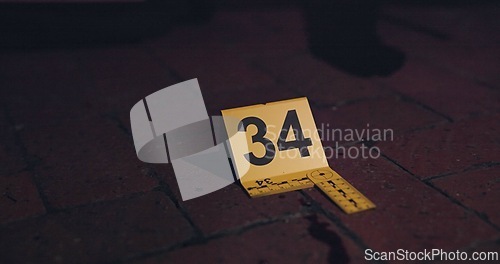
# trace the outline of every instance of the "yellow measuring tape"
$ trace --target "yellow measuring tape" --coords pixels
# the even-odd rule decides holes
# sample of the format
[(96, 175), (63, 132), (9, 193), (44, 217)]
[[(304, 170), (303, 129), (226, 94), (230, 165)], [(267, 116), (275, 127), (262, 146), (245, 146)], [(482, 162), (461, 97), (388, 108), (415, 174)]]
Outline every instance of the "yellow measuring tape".
[(341, 208), (345, 213), (349, 214), (371, 209), (377, 206), (367, 198), (347, 181), (334, 171), (328, 167), (312, 171), (308, 173), (302, 173), (295, 175), (286, 175), (278, 177), (269, 178), (265, 178), (260, 181), (258, 180), (254, 183), (246, 181), (242, 182), (243, 186), (251, 197), (258, 197), (287, 192), (316, 186), (327, 196)]
[(373, 203), (337, 173), (329, 167), (308, 102), (306, 97), (258, 105), (222, 110), (225, 125), (229, 138), (233, 165), (242, 185), (251, 197), (257, 197), (275, 194), (317, 186), (322, 191), (344, 211), (349, 214), (375, 208), (375, 204)]
[(345, 212), (349, 214), (375, 208), (375, 204), (367, 198), (347, 181), (334, 171), (329, 168), (324, 168), (311, 172), (308, 176), (315, 185), (333, 201)]

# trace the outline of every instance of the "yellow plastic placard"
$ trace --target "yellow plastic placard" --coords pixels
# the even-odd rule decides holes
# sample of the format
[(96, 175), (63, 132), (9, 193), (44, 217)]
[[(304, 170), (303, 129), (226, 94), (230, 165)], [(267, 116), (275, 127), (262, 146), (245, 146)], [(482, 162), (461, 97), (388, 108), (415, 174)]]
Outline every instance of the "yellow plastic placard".
[(240, 182), (251, 197), (256, 197), (312, 187), (316, 185), (346, 212), (351, 213), (376, 207), (371, 202), (329, 167), (307, 98), (303, 97), (294, 99), (251, 106), (222, 110), (222, 114), (229, 139), (233, 163)]

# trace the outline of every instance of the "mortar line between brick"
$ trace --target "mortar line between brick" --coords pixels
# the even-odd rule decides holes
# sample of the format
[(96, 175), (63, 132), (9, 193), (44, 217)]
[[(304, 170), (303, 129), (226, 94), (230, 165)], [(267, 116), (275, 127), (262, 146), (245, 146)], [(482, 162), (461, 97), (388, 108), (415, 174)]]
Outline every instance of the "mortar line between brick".
[[(17, 146), (20, 150), (22, 158), (26, 166), (25, 171), (29, 172), (32, 180), (37, 190), (38, 194), (43, 206), (46, 213), (49, 213), (53, 211), (53, 209), (48, 201), (48, 199), (41, 187), (42, 183), (38, 180), (36, 168), (41, 160), (37, 157), (29, 154), (27, 148), (22, 140), (20, 135), (18, 131), (13, 132), (14, 137), (14, 141)], [(4, 111), (7, 123), (12, 127), (15, 127), (16, 122), (11, 115), (9, 110), (7, 106), (5, 106)]]
[[(363, 240), (360, 236), (358, 236), (355, 232), (351, 230), (337, 217), (332, 213), (324, 208), (315, 200), (310, 196), (302, 190), (298, 190), (302, 195), (312, 206), (312, 210), (323, 215), (333, 223), (341, 232), (344, 235), (351, 239), (362, 252), (365, 250), (370, 248)], [(373, 263), (385, 263), (387, 262), (381, 261), (376, 261)]]
[(88, 203), (80, 204), (72, 206), (59, 208), (54, 208), (52, 212), (50, 212), (56, 214), (59, 213), (66, 213), (76, 209), (88, 207), (92, 207), (115, 202), (123, 200), (127, 200), (135, 198), (146, 194), (150, 192), (152, 190), (147, 190), (149, 191), (142, 191), (136, 192), (121, 196), (110, 199), (105, 199), (92, 202)]
[(474, 164), (460, 171), (456, 171), (443, 174), (428, 177), (421, 179), (424, 181), (431, 181), (451, 176), (458, 175), (471, 171), (481, 170), (482, 169), (493, 168), (499, 166), (500, 166), (500, 162), (486, 162), (482, 163)]
[[(92, 202), (65, 207), (60, 208), (54, 207), (50, 213), (50, 214), (67, 213), (73, 210), (88, 207), (92, 207), (120, 201), (125, 200), (133, 199), (140, 196), (144, 195), (152, 191), (155, 191), (154, 187), (153, 189), (145, 191), (140, 191), (124, 195), (110, 199), (105, 199)], [(38, 214), (37, 215), (29, 216), (18, 219), (14, 221), (10, 221), (6, 223), (0, 224), (0, 226), (7, 226), (10, 224), (20, 222), (28, 219), (37, 218), (44, 215)]]
[(153, 175), (153, 177), (157, 179), (159, 182), (159, 190), (167, 196), (174, 204), (184, 218), (189, 224), (193, 230), (195, 237), (195, 239), (203, 239), (204, 235), (202, 231), (196, 224), (189, 212), (182, 204), (182, 202), (177, 199), (173, 193), (169, 185), (159, 177), (157, 170), (151, 167), (150, 166), (150, 171)]
[(487, 245), (491, 243), (499, 244), (500, 246), (500, 237), (499, 237), (492, 239), (488, 240), (478, 241), (474, 241), (470, 244), (462, 248), (460, 251), (468, 251), (476, 249), (479, 246), (483, 245)]
[[(247, 66), (251, 69), (258, 71), (265, 74), (271, 78), (275, 83), (277, 85), (282, 85), (290, 90), (290, 91), (298, 96), (304, 96), (302, 92), (292, 86), (288, 85), (287, 82), (271, 73), (265, 68), (260, 64), (254, 61), (255, 60), (250, 60), (247, 64)], [(315, 102), (310, 101), (311, 105), (315, 106)]]
[(391, 24), (421, 34), (428, 36), (441, 41), (447, 41), (451, 39), (449, 35), (436, 29), (422, 25), (412, 22), (400, 17), (388, 14), (381, 14), (379, 18)]
[(141, 45), (140, 48), (143, 52), (156, 62), (161, 68), (165, 69), (169, 76), (173, 78), (176, 82), (184, 81), (184, 77), (176, 71), (169, 66), (162, 58), (158, 56), (156, 52), (151, 46), (147, 45)]
[[(248, 66), (252, 69), (259, 71), (265, 74), (271, 78), (274, 82), (277, 85), (281, 85), (287, 88), (293, 93), (297, 96), (303, 96), (307, 97), (307, 96), (303, 94), (304, 93), (300, 91), (292, 85), (289, 85), (286, 81), (279, 77), (269, 72), (266, 68), (262, 67), (262, 65), (252, 60), (248, 62)], [(310, 105), (317, 108), (321, 109), (326, 108), (324, 105), (319, 104), (313, 100), (309, 100)], [(333, 103), (330, 107), (336, 106), (337, 103)]]
[(447, 64), (440, 63), (433, 59), (421, 54), (416, 54), (412, 56), (414, 58), (431, 65), (436, 68), (437, 68), (457, 77), (462, 78), (480, 86), (484, 87), (492, 91), (499, 92), (499, 87), (491, 83), (487, 80), (485, 80), (473, 74), (469, 73), (465, 70), (445, 65)]
[[(177, 199), (173, 193), (169, 185), (160, 178), (156, 169), (149, 165), (148, 167), (151, 178), (152, 177), (158, 181), (160, 191), (166, 195), (174, 204), (184, 218), (190, 225), (193, 230), (195, 237), (202, 238), (203, 234), (201, 230), (194, 222), (191, 217), (189, 213), (182, 205)], [(128, 137), (132, 139), (132, 132), (123, 124), (121, 120), (113, 116), (109, 116), (108, 118), (112, 119), (117, 125)]]
[[(196, 236), (199, 236), (200, 232), (201, 232), (199, 228), (194, 224), (191, 218), (185, 209), (179, 203), (175, 198), (172, 193), (169, 186), (164, 184), (162, 186), (162, 180), (158, 178), (156, 170), (150, 169), (153, 173), (156, 178), (155, 178), (162, 189), (161, 192), (167, 196), (171, 200), (182, 215), (191, 226)], [(132, 145), (133, 143), (133, 138), (132, 133), (126, 125), (117, 117), (112, 114), (104, 114), (101, 116), (115, 122), (117, 126), (129, 139)], [(96, 87), (95, 80), (92, 75), (88, 72), (86, 72), (87, 78), (89, 81), (89, 85)], [(79, 65), (84, 72), (84, 67), (79, 57)], [(142, 45), (141, 47), (136, 47), (140, 50), (145, 51)], [(169, 74), (173, 75), (173, 73), (169, 70)], [(146, 52), (146, 54), (151, 55), (151, 54)]]
[(120, 263), (133, 261), (138, 260), (143, 260), (148, 258), (175, 251), (180, 249), (203, 244), (212, 241), (235, 235), (240, 235), (245, 233), (256, 228), (262, 227), (282, 221), (293, 219), (305, 216), (309, 214), (309, 212), (301, 210), (301, 211), (294, 213), (286, 213), (278, 216), (265, 219), (260, 219), (250, 223), (240, 226), (228, 229), (215, 232), (207, 235), (202, 239), (191, 238), (183, 241), (177, 244), (171, 246), (132, 256), (120, 262), (110, 262), (113, 263)]
[[(405, 95), (384, 84), (379, 81), (374, 81), (374, 83), (381, 89), (387, 90), (393, 95), (409, 103), (413, 104), (442, 118), (447, 122), (452, 123), (455, 121), (452, 118), (438, 111), (427, 105)], [(368, 97), (363, 97), (350, 100), (339, 101), (331, 104), (322, 104), (318, 103), (313, 100), (309, 100), (311, 106), (315, 107), (319, 109), (324, 109), (334, 107), (352, 105), (363, 102), (379, 100), (382, 96), (372, 96)], [(270, 73), (257, 62), (252, 62), (248, 65), (252, 66), (256, 70), (258, 70), (266, 74), (272, 78), (277, 84), (283, 85), (299, 96), (304, 96), (301, 92), (287, 84), (283, 79)]]
[(447, 198), (452, 202), (460, 206), (466, 210), (467, 211), (475, 215), (483, 221), (498, 231), (500, 231), (500, 227), (491, 222), (489, 219), (482, 214), (477, 211), (466, 206), (462, 203), (442, 190), (436, 186), (431, 183), (433, 182), (427, 182), (423, 181), (426, 185), (432, 188), (440, 193)]
[(453, 118), (452, 118), (445, 114), (440, 112), (429, 106), (415, 99), (400, 92), (396, 90), (392, 87), (385, 84), (380, 81), (374, 81), (374, 83), (378, 85), (380, 87), (387, 90), (391, 93), (397, 96), (403, 100), (403, 101), (414, 104), (419, 107), (428, 111), (444, 119), (450, 123), (454, 122)]
[(429, 181), (425, 181), (421, 179), (415, 174), (410, 171), (394, 160), (382, 153), (381, 152), (381, 156), (402, 170), (406, 172), (416, 179), (418, 180), (439, 193), (445, 197), (451, 202), (459, 206), (467, 212), (471, 213), (477, 217), (485, 223), (494, 228), (495, 230), (500, 231), (500, 227), (499, 227), (490, 221), (483, 215), (477, 211), (465, 205), (434, 185)]
[[(321, 110), (322, 109), (328, 109), (333, 107), (348, 106), (364, 102), (374, 101), (379, 100), (385, 96), (383, 95), (376, 95), (372, 96), (368, 96), (351, 99), (337, 101), (333, 103), (319, 103), (314, 100), (310, 99), (309, 100), (310, 105)], [(304, 93), (300, 91), (294, 86), (287, 83), (284, 79), (277, 76), (269, 72), (266, 68), (261, 66), (258, 62), (252, 61), (248, 64), (251, 68), (259, 71), (267, 75), (274, 80), (275, 84), (282, 85), (287, 88), (298, 96), (303, 96), (308, 97)]]

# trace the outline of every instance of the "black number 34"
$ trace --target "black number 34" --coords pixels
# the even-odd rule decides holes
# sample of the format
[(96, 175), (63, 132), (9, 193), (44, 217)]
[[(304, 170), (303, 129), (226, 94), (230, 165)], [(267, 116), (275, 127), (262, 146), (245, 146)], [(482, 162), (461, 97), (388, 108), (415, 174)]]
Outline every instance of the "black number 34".
[[(301, 126), (297, 114), (296, 110), (289, 110), (285, 118), (277, 143), (279, 151), (289, 150), (291, 149), (298, 148), (300, 152), (301, 157), (311, 156), (307, 147), (312, 145), (312, 142), (310, 138), (304, 138)], [(253, 165), (261, 166), (266, 165), (273, 160), (276, 152), (275, 146), (271, 140), (265, 137), (267, 131), (267, 127), (263, 120), (257, 117), (251, 117), (247, 117), (240, 121), (238, 128), (239, 131), (247, 131), (247, 127), (250, 125), (256, 126), (257, 132), (252, 137), (252, 143), (259, 143), (263, 145), (265, 149), (265, 153), (262, 157), (258, 157), (252, 152), (245, 154), (245, 158)], [(291, 141), (285, 141), (291, 127), (294, 134), (295, 140)]]

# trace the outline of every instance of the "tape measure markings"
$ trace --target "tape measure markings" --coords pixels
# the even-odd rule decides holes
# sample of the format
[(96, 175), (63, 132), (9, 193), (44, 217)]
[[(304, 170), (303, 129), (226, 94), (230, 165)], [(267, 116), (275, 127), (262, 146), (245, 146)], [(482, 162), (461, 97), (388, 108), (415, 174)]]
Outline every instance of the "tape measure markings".
[(268, 178), (255, 181), (255, 183), (243, 182), (247, 191), (251, 197), (259, 197), (281, 193), (307, 188), (311, 188), (315, 185), (330, 199), (334, 202), (345, 212), (349, 214), (368, 210), (376, 207), (374, 203), (367, 198), (346, 180), (329, 168), (322, 168), (309, 173), (305, 172), (301, 173), (299, 177), (287, 175), (280, 176), (286, 180), (281, 179), (272, 181)]
[(275, 179), (274, 181), (270, 181), (268, 177), (262, 180), (258, 180), (254, 183), (248, 182), (242, 182), (242, 184), (245, 188), (251, 197), (258, 197), (270, 195), (308, 188), (314, 187), (314, 183), (306, 176), (303, 175), (307, 174), (302, 172), (300, 177), (296, 177), (288, 175), (282, 175), (283, 179)]
[[(321, 179), (313, 176), (315, 171), (314, 170), (311, 174), (311, 179), (319, 189), (333, 201), (345, 212), (349, 214), (363, 211), (374, 208), (377, 206), (367, 198), (347, 181), (339, 175), (335, 177), (331, 177), (327, 179)], [(332, 170), (333, 173), (337, 174)]]

